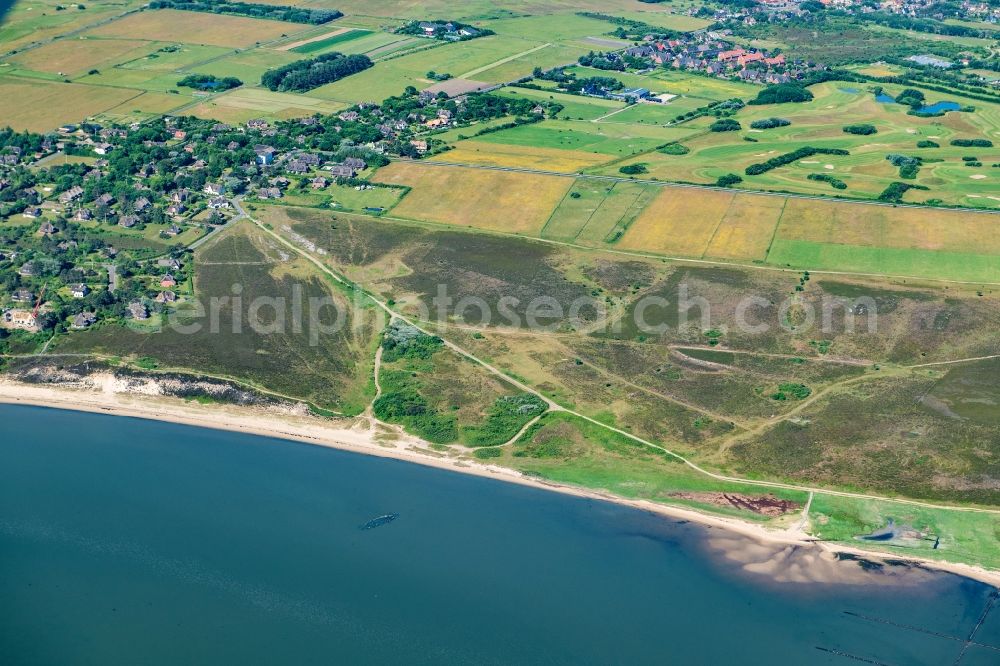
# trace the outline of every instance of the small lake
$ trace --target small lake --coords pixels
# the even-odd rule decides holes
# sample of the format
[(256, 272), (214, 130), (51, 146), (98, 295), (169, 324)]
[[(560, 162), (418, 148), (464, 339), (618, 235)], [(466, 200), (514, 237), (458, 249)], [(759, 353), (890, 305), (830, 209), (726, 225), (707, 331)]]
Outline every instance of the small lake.
[(961, 105), (952, 101), (940, 101), (931, 105), (925, 106), (918, 110), (919, 113), (933, 114), (948, 111), (960, 110)]
[[(961, 109), (961, 105), (953, 101), (940, 101), (930, 105), (924, 106), (917, 110), (917, 113), (924, 114), (934, 114), (948, 111), (952, 111)], [(875, 100), (880, 103), (891, 104), (896, 103), (895, 99), (891, 96), (883, 92), (875, 96)]]
[(816, 549), (768, 547), (729, 532), (614, 505), (411, 464), (262, 437), (136, 419), (0, 404), (0, 664), (121, 664), (731, 664), (996, 664), (1000, 637), (1000, 612), (988, 612), (995, 590), (969, 579), (908, 566), (877, 567), (816, 556)]

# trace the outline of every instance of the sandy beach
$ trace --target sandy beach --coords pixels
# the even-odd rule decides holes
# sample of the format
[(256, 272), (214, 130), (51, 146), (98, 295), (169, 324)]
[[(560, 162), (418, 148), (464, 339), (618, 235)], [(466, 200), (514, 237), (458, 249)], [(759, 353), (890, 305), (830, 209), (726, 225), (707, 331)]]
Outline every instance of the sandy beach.
[[(432, 450), (422, 441), (389, 428), (374, 427), (366, 418), (328, 420), (289, 410), (200, 403), (161, 395), (120, 392), (108, 382), (102, 390), (46, 384), (29, 384), (0, 379), (0, 403), (38, 406), (155, 420), (279, 438), (369, 455), (392, 458), (446, 470), (490, 478), (575, 496), (612, 502), (673, 518), (700, 523), (730, 533), (710, 538), (706, 547), (723, 557), (726, 562), (749, 573), (764, 574), (779, 582), (871, 582), (871, 577), (844, 580), (843, 567), (835, 567), (836, 554), (845, 553), (875, 559), (906, 560), (934, 570), (946, 571), (1000, 587), (1000, 573), (969, 565), (909, 557), (817, 541), (802, 529), (801, 521), (786, 529), (776, 529), (740, 520), (710, 515), (689, 509), (640, 500), (627, 499), (593, 490), (552, 483), (524, 476), (515, 470), (447, 456)], [(746, 539), (754, 542), (749, 548)]]

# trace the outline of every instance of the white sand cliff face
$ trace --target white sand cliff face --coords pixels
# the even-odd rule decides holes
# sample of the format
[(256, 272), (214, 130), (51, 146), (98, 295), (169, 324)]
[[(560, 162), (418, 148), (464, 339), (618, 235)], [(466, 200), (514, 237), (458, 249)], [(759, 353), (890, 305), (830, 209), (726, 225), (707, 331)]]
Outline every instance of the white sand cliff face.
[[(111, 373), (95, 373), (85, 377), (67, 376), (65, 382), (39, 384), (0, 379), (0, 403), (30, 405), (157, 420), (278, 438), (410, 462), (633, 507), (676, 519), (687, 520), (722, 529), (710, 532), (704, 547), (740, 572), (765, 576), (778, 583), (836, 582), (867, 585), (879, 580), (860, 567), (849, 567), (837, 561), (837, 553), (846, 553), (878, 561), (879, 553), (834, 543), (818, 542), (806, 533), (804, 519), (782, 530), (644, 500), (625, 499), (604, 492), (553, 483), (525, 476), (516, 470), (444, 454), (398, 428), (376, 422), (367, 415), (351, 418), (327, 419), (313, 416), (305, 405), (280, 402), (271, 404), (244, 406), (217, 403), (203, 404), (170, 396), (174, 379), (151, 377), (117, 377)], [(885, 554), (886, 559), (920, 562), (921, 567), (885, 567), (882, 581), (898, 584), (904, 572), (907, 581), (920, 582), (923, 568), (948, 571), (1000, 587), (1000, 572), (962, 564)]]

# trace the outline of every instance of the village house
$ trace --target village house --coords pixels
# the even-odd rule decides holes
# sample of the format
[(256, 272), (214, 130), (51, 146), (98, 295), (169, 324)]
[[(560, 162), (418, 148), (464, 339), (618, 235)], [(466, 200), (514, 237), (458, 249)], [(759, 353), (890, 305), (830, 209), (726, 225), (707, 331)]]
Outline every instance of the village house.
[(134, 215), (124, 215), (119, 218), (118, 226), (125, 228), (131, 228), (136, 226), (140, 221), (138, 217)]
[(84, 190), (79, 186), (74, 186), (64, 192), (59, 197), (59, 202), (65, 204), (69, 203), (78, 199), (84, 194)]
[(22, 213), (22, 217), (34, 219), (40, 217), (42, 213), (41, 209), (37, 207), (27, 207)]
[(161, 288), (168, 288), (176, 286), (177, 283), (175, 279), (172, 275), (168, 273), (162, 277), (159, 284)]
[(95, 154), (101, 155), (106, 155), (110, 153), (113, 149), (113, 145), (106, 143), (97, 143), (93, 149)]
[(87, 328), (96, 322), (97, 316), (95, 312), (81, 312), (73, 317), (71, 321), (70, 328), (77, 330), (82, 330)]
[(206, 183), (204, 187), (204, 191), (206, 194), (213, 195), (217, 196), (223, 194), (224, 190), (224, 185), (217, 183)]
[(260, 188), (257, 194), (258, 198), (263, 199), (275, 199), (282, 198), (282, 193), (280, 189), (276, 187), (270, 187), (266, 188)]
[(353, 178), (355, 174), (354, 169), (344, 164), (335, 164), (324, 167), (332, 176), (340, 178)]
[(177, 299), (175, 292), (167, 290), (165, 291), (159, 292), (155, 298), (156, 302), (161, 303), (174, 303)]
[(39, 229), (39, 233), (44, 236), (49, 236), (54, 234), (58, 232), (58, 229), (53, 225), (47, 221), (41, 225)]
[(149, 318), (149, 313), (147, 307), (142, 302), (136, 301), (128, 305), (128, 310), (132, 318), (138, 320), (145, 320)]
[(324, 189), (329, 185), (329, 181), (325, 177), (321, 176), (318, 176), (311, 180), (311, 189)]
[(134, 212), (139, 213), (145, 212), (147, 210), (151, 207), (151, 202), (145, 197), (140, 197), (133, 203), (133, 208)]
[(222, 197), (216, 197), (209, 200), (208, 207), (214, 209), (229, 208), (230, 204), (228, 200)]
[(177, 259), (170, 257), (172, 258), (165, 258), (157, 260), (157, 266), (169, 269), (173, 271), (178, 271), (181, 267), (181, 263)]
[(180, 216), (187, 210), (185, 205), (181, 203), (173, 203), (166, 209), (168, 214), (175, 217)]
[(33, 312), (29, 310), (9, 310), (3, 313), (3, 324), (8, 328), (36, 332), (39, 330), (37, 318)]
[(358, 171), (363, 170), (368, 166), (365, 160), (360, 158), (354, 157), (348, 157), (343, 160), (343, 165), (347, 166)]
[(275, 150), (273, 147), (265, 145), (255, 145), (254, 148), (258, 164), (263, 165), (270, 165), (274, 160)]
[(30, 302), (35, 298), (31, 291), (25, 288), (17, 288), (11, 295), (11, 299), (13, 302), (22, 303)]
[(71, 285), (70, 289), (71, 295), (75, 298), (83, 298), (87, 296), (90, 292), (89, 287), (85, 284), (80, 283), (80, 284)]

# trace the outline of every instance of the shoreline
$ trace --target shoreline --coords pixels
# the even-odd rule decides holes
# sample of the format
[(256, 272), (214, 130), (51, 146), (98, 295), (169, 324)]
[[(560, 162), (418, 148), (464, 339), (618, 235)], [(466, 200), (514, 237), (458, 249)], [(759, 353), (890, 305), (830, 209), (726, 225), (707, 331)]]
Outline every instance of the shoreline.
[(207, 405), (174, 397), (117, 392), (108, 387), (101, 390), (76, 386), (32, 384), (0, 379), (0, 404), (23, 405), (152, 420), (288, 440), (366, 455), (392, 459), (507, 482), (582, 498), (609, 502), (678, 520), (687, 520), (705, 526), (720, 529), (777, 549), (808, 547), (820, 550), (820, 556), (830, 558), (841, 553), (881, 561), (906, 561), (926, 569), (958, 575), (1000, 588), (1000, 573), (977, 566), (865, 549), (815, 539), (802, 530), (799, 521), (793, 527), (777, 529), (737, 519), (713, 515), (686, 508), (621, 497), (605, 492), (530, 478), (513, 469), (431, 454), (414, 448), (424, 443), (415, 437), (395, 435), (394, 441), (380, 443), (380, 434), (359, 418), (352, 424), (346, 419), (339, 423), (325, 423), (315, 416), (258, 408), (215, 403)]

